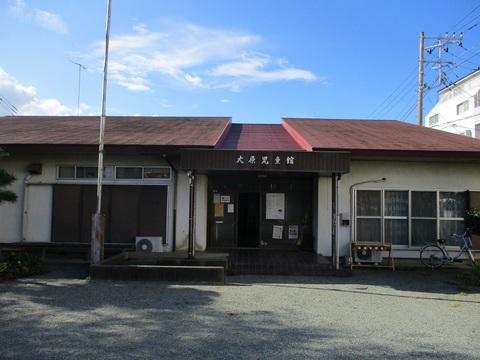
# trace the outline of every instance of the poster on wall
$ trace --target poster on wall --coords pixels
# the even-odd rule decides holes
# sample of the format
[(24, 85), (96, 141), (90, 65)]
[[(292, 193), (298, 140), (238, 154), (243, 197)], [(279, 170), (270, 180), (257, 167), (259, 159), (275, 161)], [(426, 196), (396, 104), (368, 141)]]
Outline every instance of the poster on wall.
[(228, 195), (221, 195), (220, 198), (221, 203), (230, 203), (231, 199), (232, 198)]
[(288, 239), (298, 239), (298, 225), (290, 225), (288, 231)]
[(220, 203), (216, 203), (214, 207), (214, 217), (224, 217), (224, 204)]
[(285, 216), (285, 194), (281, 193), (266, 193), (266, 220), (284, 220)]
[(273, 231), (272, 238), (274, 239), (281, 240), (283, 237), (283, 226), (279, 225), (274, 225), (273, 227)]

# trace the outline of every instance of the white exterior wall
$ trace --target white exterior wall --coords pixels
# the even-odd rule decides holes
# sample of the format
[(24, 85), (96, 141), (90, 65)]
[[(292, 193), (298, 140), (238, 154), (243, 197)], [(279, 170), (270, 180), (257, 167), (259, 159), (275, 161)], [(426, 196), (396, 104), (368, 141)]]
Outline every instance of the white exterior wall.
[[(464, 163), (417, 162), (381, 161), (361, 161), (351, 160), (350, 173), (342, 176), (339, 187), (339, 196), (338, 213), (350, 213), (350, 226), (339, 226), (340, 257), (348, 255), (348, 245), (351, 239), (351, 227), (354, 221), (351, 217), (350, 188), (354, 184), (366, 181), (386, 178), (385, 182), (361, 184), (353, 188), (358, 189), (417, 190), (448, 191), (480, 191), (480, 165)], [(331, 256), (331, 236), (329, 239), (326, 233), (331, 234), (326, 219), (322, 219), (318, 236), (326, 244), (319, 244), (319, 249), (326, 249), (319, 252), (326, 256)], [(396, 257), (418, 257), (418, 248), (393, 251)], [(319, 204), (322, 208), (326, 202), (322, 200)], [(327, 184), (328, 188), (331, 188), (331, 184)], [(329, 190), (323, 189), (324, 193)], [(331, 195), (327, 195), (331, 200)], [(331, 223), (331, 216), (329, 222)]]
[[(51, 235), (53, 196), (53, 184), (96, 184), (97, 179), (65, 180), (56, 179), (58, 165), (97, 166), (98, 162), (97, 155), (17, 155), (2, 158), (2, 167), (7, 171), (15, 175), (17, 179), (10, 189), (16, 192), (18, 199), (16, 203), (10, 204), (4, 204), (0, 206), (0, 242), (8, 243), (21, 242), (51, 242)], [(172, 180), (104, 180), (105, 185), (115, 184), (130, 185), (136, 185), (155, 184), (168, 186), (167, 235), (168, 246), (164, 250), (173, 251), (173, 240), (174, 231), (173, 226), (174, 201), (175, 173), (172, 168)], [(104, 166), (169, 166), (161, 156), (133, 156), (105, 155)], [(34, 163), (42, 164), (42, 175), (29, 175), (27, 168)]]
[(316, 213), (315, 211), (313, 212), (317, 215), (313, 218), (314, 240), (314, 248), (317, 253), (326, 256), (332, 256), (332, 177), (319, 177), (318, 180), (317, 203), (318, 205)]
[(0, 242), (10, 243), (11, 242), (19, 242), (22, 237), (22, 218), (24, 186), (24, 181), (28, 174), (26, 167), (31, 163), (19, 162), (13, 162), (11, 157), (3, 157), (1, 160), (1, 166), (7, 171), (15, 175), (17, 179), (8, 189), (14, 191), (18, 196), (17, 202), (13, 203), (3, 203), (0, 207)]
[[(469, 131), (472, 137), (480, 138), (480, 130), (476, 132), (476, 124), (480, 124), (480, 106), (475, 107), (474, 97), (480, 90), (480, 71), (478, 71), (462, 79), (445, 89), (439, 91), (439, 98), (438, 102), (434, 107), (427, 115), (424, 120), (425, 126), (436, 129), (452, 133), (466, 135)], [(465, 101), (469, 101), (469, 110), (457, 115), (457, 105)], [(438, 113), (438, 123), (432, 124), (430, 118)]]

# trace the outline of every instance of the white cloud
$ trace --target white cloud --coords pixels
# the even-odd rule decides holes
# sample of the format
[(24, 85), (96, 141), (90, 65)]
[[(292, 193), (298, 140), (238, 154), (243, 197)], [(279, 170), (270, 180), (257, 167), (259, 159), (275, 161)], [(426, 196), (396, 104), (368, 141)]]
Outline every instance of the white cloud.
[(233, 62), (222, 64), (212, 70), (211, 75), (219, 77), (224, 77), (231, 80), (223, 83), (217, 87), (226, 87), (237, 88), (246, 84), (283, 81), (297, 80), (312, 81), (318, 79), (312, 72), (288, 66), (285, 61), (277, 62), (272, 61), (269, 56), (256, 53), (250, 54), (242, 54), (241, 59)]
[(119, 85), (133, 91), (145, 91), (149, 90), (149, 87), (147, 86), (148, 82), (145, 78), (139, 77), (127, 77), (122, 75), (118, 73), (116, 73), (111, 76), (111, 79)]
[(72, 112), (72, 109), (68, 107), (63, 105), (56, 99), (39, 99), (35, 98), (20, 107), (20, 111), (21, 115), (46, 115), (59, 116), (64, 115), (64, 116), (77, 114), (76, 112)]
[(66, 34), (68, 33), (66, 24), (63, 21), (60, 16), (41, 10), (36, 9), (35, 14), (35, 22), (42, 27), (53, 31), (60, 34)]
[[(132, 27), (133, 33), (111, 36), (109, 48), (109, 73), (112, 81), (133, 91), (150, 91), (153, 83), (149, 79), (152, 74), (159, 74), (165, 79), (169, 79), (183, 86), (195, 88), (228, 88), (235, 90), (243, 86), (268, 82), (301, 80), (306, 81), (316, 80), (316, 76), (310, 71), (290, 66), (285, 59), (272, 59), (268, 56), (249, 50), (262, 42), (258, 36), (245, 33), (203, 27), (193, 24), (166, 24), (167, 30), (160, 32), (151, 31), (145, 24), (139, 24)], [(103, 60), (104, 42), (100, 42), (94, 45), (93, 56)]]
[[(0, 115), (77, 115), (77, 110), (61, 104), (57, 99), (38, 99), (36, 96), (36, 89), (31, 86), (25, 86), (18, 84), (18, 81), (7, 73), (0, 67), (0, 99)], [(81, 110), (86, 110), (89, 108), (82, 103)]]
[(26, 13), (25, 10), (26, 6), (24, 0), (15, 0), (11, 6), (10, 6), (9, 10), (11, 14), (22, 20), (25, 20)]
[(185, 74), (185, 78), (187, 81), (189, 83), (195, 86), (200, 86), (202, 85), (202, 81), (200, 77), (196, 76), (193, 76), (189, 74)]
[(42, 27), (60, 34), (67, 34), (68, 32), (67, 26), (60, 16), (41, 9), (34, 9), (32, 10), (26, 6), (25, 0), (15, 0), (9, 9), (11, 14), (16, 17), (22, 21), (28, 22), (32, 22)]
[(137, 24), (132, 27), (132, 31), (133, 30), (141, 34), (146, 34), (148, 33), (148, 29), (147, 25), (143, 24)]

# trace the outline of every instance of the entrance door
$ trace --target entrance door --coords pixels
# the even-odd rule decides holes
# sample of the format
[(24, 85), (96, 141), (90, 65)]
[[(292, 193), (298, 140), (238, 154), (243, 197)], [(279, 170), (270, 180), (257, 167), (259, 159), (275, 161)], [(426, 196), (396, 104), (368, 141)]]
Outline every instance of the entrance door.
[(248, 193), (238, 193), (238, 234), (237, 239), (238, 243), (238, 247), (246, 247), (255, 248), (259, 247), (259, 232), (260, 210), (260, 193), (255, 192), (255, 193), (250, 192)]

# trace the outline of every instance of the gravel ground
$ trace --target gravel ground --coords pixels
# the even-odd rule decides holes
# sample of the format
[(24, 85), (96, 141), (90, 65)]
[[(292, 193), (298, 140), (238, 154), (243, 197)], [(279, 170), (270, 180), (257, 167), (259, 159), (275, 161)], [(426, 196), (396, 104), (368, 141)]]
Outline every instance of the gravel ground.
[(358, 268), (351, 277), (307, 277), (241, 276), (228, 277), (225, 285), (111, 281), (87, 281), (84, 268), (70, 268), (27, 279), (0, 283), (0, 359), (275, 359), (356, 359), (361, 358), (384, 359), (478, 359), (480, 352), (480, 291), (461, 293), (452, 283), (458, 273), (454, 268), (447, 268), (434, 271), (419, 268), (394, 271)]

